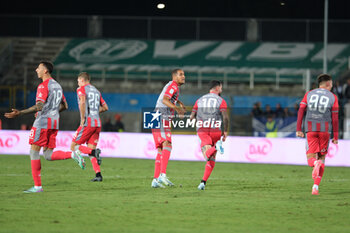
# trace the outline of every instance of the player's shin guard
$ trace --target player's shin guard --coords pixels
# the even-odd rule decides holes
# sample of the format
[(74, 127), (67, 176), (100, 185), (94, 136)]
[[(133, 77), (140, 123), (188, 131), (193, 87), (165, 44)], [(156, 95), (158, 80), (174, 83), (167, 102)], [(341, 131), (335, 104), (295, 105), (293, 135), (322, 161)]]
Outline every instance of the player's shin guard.
[(42, 186), (41, 181), (41, 164), (40, 159), (36, 160), (31, 160), (31, 164), (32, 176), (34, 181), (34, 185), (37, 186)]
[(317, 162), (316, 158), (311, 157), (311, 158), (308, 159), (307, 162), (308, 160), (308, 164), (310, 167), (314, 167), (314, 164), (316, 160)]
[(73, 152), (69, 151), (69, 152), (62, 151), (58, 150), (60, 151), (54, 151), (51, 156), (51, 160), (53, 161), (56, 160), (60, 160), (71, 159), (71, 153)]
[(100, 172), (100, 167), (97, 162), (97, 159), (95, 157), (89, 156), (92, 164), (93, 169), (95, 172), (96, 173)]
[(80, 145), (78, 149), (80, 149), (78, 150), (85, 154), (91, 154), (92, 150), (92, 149), (86, 146), (84, 146)]
[(158, 151), (157, 156), (155, 162), (154, 177), (154, 178), (158, 178), (160, 174), (161, 164), (161, 158), (162, 154), (161, 152), (159, 153)]
[(217, 151), (214, 145), (213, 147), (209, 148), (205, 153), (208, 159), (209, 157), (210, 159), (210, 155), (211, 156)]
[(168, 166), (168, 160), (169, 160), (172, 147), (168, 146), (164, 147), (163, 147), (161, 159), (160, 172), (166, 174), (167, 164)]
[(212, 172), (212, 170), (213, 170), (215, 166), (215, 161), (213, 160), (209, 160), (211, 161), (207, 161), (205, 168), (205, 171), (202, 179), (203, 181), (207, 181)]
[(323, 162), (322, 164), (319, 171), (319, 176), (314, 179), (314, 183), (315, 185), (319, 185), (323, 176), (325, 167), (325, 165)]

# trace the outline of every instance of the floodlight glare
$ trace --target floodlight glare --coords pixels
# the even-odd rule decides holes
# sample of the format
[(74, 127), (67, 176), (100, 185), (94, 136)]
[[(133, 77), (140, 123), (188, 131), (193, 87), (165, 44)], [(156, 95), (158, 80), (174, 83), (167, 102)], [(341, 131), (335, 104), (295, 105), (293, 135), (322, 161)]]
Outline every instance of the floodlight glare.
[(161, 3), (160, 2), (157, 6), (158, 9), (164, 9), (165, 8), (165, 4)]

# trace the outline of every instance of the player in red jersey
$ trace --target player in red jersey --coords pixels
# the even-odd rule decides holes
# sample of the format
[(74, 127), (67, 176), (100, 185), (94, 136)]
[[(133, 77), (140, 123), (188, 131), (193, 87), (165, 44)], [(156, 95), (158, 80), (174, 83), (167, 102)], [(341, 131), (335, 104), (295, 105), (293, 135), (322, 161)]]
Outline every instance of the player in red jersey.
[[(155, 111), (159, 112), (161, 119), (161, 129), (153, 129), (152, 132), (157, 150), (158, 150), (157, 156), (155, 162), (154, 178), (152, 181), (151, 187), (156, 188), (161, 187), (165, 187), (162, 185), (173, 186), (173, 183), (167, 178), (166, 173), (167, 166), (170, 155), (172, 149), (171, 134), (171, 128), (163, 125), (163, 120), (168, 123), (164, 124), (169, 126), (169, 122), (173, 116), (175, 111), (176, 111), (181, 118), (186, 111), (184, 104), (178, 100), (179, 96), (179, 87), (185, 83), (185, 75), (183, 70), (179, 69), (172, 70), (172, 81), (168, 82), (164, 87), (157, 101)], [(180, 106), (176, 106), (177, 102)]]
[[(90, 76), (87, 72), (83, 72), (78, 75), (78, 79), (77, 79), (79, 88), (77, 90), (78, 101), (80, 113), (80, 125), (75, 134), (72, 141), (71, 146), (72, 151), (79, 155), (82, 153), (89, 155), (93, 168), (95, 172), (95, 177), (90, 181), (95, 182), (101, 182), (103, 178), (101, 173), (100, 166), (101, 162), (100, 153), (100, 149), (96, 149), (98, 143), (99, 137), (101, 130), (101, 120), (99, 114), (108, 110), (108, 106), (102, 97), (101, 93), (92, 85), (90, 83)], [(57, 151), (57, 153), (65, 154), (71, 152)], [(85, 142), (88, 146), (84, 146)]]
[(74, 153), (71, 153), (63, 155), (57, 155), (53, 150), (56, 146), (56, 137), (59, 127), (59, 113), (69, 107), (64, 96), (63, 91), (59, 83), (54, 80), (51, 76), (53, 69), (52, 63), (47, 61), (41, 61), (36, 70), (38, 76), (43, 82), (38, 86), (36, 96), (36, 105), (24, 110), (12, 109), (12, 113), (5, 113), (5, 117), (10, 118), (14, 118), (21, 115), (33, 113), (37, 113), (33, 126), (30, 132), (29, 141), (31, 145), (30, 153), (32, 173), (35, 186), (23, 192), (26, 193), (34, 193), (43, 192), (41, 181), (41, 165), (39, 152), (43, 146), (43, 152), (45, 159), (51, 161), (68, 159), (72, 158), (77, 161), (80, 166), (83, 167), (85, 162), (81, 156)]
[[(314, 184), (312, 190), (312, 195), (319, 195), (318, 187), (324, 174), (325, 164), (325, 158), (328, 149), (330, 134), (333, 130), (333, 137), (332, 142), (337, 145), (338, 141), (338, 101), (337, 96), (330, 91), (332, 88), (332, 79), (330, 75), (326, 74), (320, 74), (317, 79), (319, 88), (307, 92), (300, 104), (300, 107), (298, 112), (297, 129), (296, 136), (301, 137), (305, 136), (302, 130), (302, 122), (304, 118), (304, 128), (306, 133), (307, 145), (306, 150), (308, 165), (313, 167), (312, 177), (314, 180)], [(305, 111), (306, 113), (305, 118), (304, 116)]]
[[(201, 143), (201, 147), (203, 155), (207, 162), (205, 167), (205, 171), (202, 180), (198, 187), (199, 190), (204, 190), (207, 181), (215, 165), (216, 154), (218, 150), (222, 154), (224, 153), (224, 149), (221, 142), (225, 141), (228, 135), (228, 128), (229, 120), (227, 110), (227, 106), (226, 102), (220, 95), (222, 91), (222, 82), (214, 80), (210, 82), (209, 93), (203, 96), (197, 100), (192, 110), (190, 120), (196, 118), (197, 124), (201, 122), (202, 127), (197, 128), (197, 133), (200, 139)], [(207, 127), (204, 127), (203, 123), (207, 121), (216, 122), (211, 124)], [(222, 119), (223, 117), (224, 129), (222, 133), (221, 129), (221, 125)], [(221, 123), (218, 125), (215, 124), (217, 122)], [(223, 135), (222, 141), (221, 140), (220, 140)]]

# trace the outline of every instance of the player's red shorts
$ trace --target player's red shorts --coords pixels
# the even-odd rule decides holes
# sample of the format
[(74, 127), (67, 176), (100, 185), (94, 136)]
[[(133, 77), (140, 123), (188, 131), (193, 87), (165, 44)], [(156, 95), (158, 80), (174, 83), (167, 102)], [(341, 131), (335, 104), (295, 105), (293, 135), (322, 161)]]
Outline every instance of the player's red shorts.
[(322, 155), (328, 154), (327, 153), (327, 152), (329, 144), (330, 134), (327, 132), (307, 132), (306, 137), (307, 138), (306, 153), (309, 154), (319, 153)]
[(85, 143), (95, 145), (96, 147), (99, 139), (99, 135), (101, 131), (101, 127), (94, 127), (84, 126), (80, 126), (75, 133), (75, 134), (72, 141), (80, 145)]
[(46, 147), (52, 149), (54, 149), (56, 146), (56, 138), (58, 131), (58, 129), (42, 129), (40, 128), (32, 127), (30, 133), (29, 140), (29, 144), (33, 144), (42, 147)]
[(162, 148), (162, 144), (164, 141), (168, 141), (171, 142), (171, 128), (169, 127), (165, 128), (157, 129), (152, 129), (152, 133), (154, 138), (156, 148)]
[(214, 146), (217, 141), (220, 140), (220, 139), (222, 135), (221, 129), (217, 128), (199, 128), (197, 131), (197, 135), (199, 136), (201, 143), (201, 148), (206, 145), (209, 145)]

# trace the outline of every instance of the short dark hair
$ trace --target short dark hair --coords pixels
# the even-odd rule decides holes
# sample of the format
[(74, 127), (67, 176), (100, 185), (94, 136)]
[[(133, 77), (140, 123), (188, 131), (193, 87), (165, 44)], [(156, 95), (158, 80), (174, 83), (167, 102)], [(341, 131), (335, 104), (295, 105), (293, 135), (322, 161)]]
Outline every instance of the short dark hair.
[(80, 77), (84, 78), (85, 81), (90, 81), (90, 75), (86, 72), (82, 72), (77, 76)]
[(179, 68), (173, 70), (172, 71), (171, 73), (173, 77), (175, 75), (179, 72), (178, 71), (183, 70)]
[(43, 60), (38, 63), (41, 64), (44, 66), (45, 66), (45, 67), (50, 74), (54, 71), (53, 70), (54, 66), (53, 66), (52, 62)]
[(332, 77), (330, 75), (326, 74), (322, 74), (317, 77), (318, 86), (320, 86), (321, 83), (332, 80)]
[(210, 90), (218, 86), (222, 85), (222, 83), (220, 81), (216, 80), (212, 80), (211, 82), (210, 80), (209, 86), (209, 90)]

